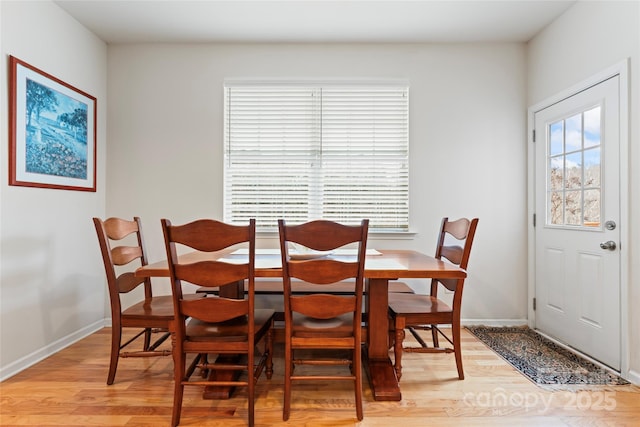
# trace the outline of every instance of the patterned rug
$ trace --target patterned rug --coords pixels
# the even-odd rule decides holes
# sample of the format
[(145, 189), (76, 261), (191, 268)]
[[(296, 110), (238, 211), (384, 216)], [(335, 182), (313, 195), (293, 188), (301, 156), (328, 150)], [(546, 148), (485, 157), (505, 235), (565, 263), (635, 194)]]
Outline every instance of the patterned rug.
[(621, 385), (630, 384), (626, 380), (579, 356), (574, 353), (559, 346), (527, 327), (496, 327), (477, 326), (467, 327), (469, 331), (524, 375), (540, 386), (569, 385), (579, 385), (583, 386), (596, 385)]

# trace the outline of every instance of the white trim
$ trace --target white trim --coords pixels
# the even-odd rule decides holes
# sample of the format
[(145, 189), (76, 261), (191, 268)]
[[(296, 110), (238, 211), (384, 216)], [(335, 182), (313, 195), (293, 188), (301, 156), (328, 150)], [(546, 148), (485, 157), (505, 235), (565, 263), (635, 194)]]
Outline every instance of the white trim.
[(105, 327), (105, 319), (95, 322), (50, 344), (35, 351), (5, 366), (0, 369), (0, 382), (5, 380), (34, 365), (52, 355), (77, 342), (101, 329)]
[[(621, 265), (620, 286), (621, 303), (620, 307), (621, 369), (620, 374), (622, 378), (637, 383), (638, 373), (631, 373), (629, 364), (630, 358), (629, 350), (630, 335), (631, 331), (629, 313), (629, 257), (628, 244), (630, 237), (629, 230), (630, 226), (629, 217), (629, 111), (629, 57), (622, 61), (573, 86), (551, 97), (528, 108), (528, 133), (527, 137), (528, 167), (528, 248), (529, 252), (528, 267), (528, 326), (535, 330), (535, 312), (532, 306), (532, 302), (535, 295), (535, 230), (532, 219), (535, 212), (535, 148), (533, 142), (533, 132), (535, 124), (535, 114), (539, 111), (600, 83), (614, 76), (619, 76), (620, 130), (620, 166), (619, 170), (620, 186), (620, 239), (621, 243), (620, 260)], [(635, 381), (630, 377), (635, 376)]]
[[(403, 232), (370, 231), (368, 234), (368, 241), (370, 242), (373, 240), (411, 240), (415, 239), (418, 233), (417, 231), (413, 231), (409, 231)], [(255, 235), (259, 238), (270, 239), (276, 239), (280, 236), (277, 231), (257, 231)]]
[[(631, 298), (629, 298), (630, 293), (629, 278), (630, 261), (629, 254), (630, 230), (630, 205), (629, 201), (630, 189), (629, 184), (630, 180), (629, 153), (630, 124), (629, 115), (630, 100), (629, 93), (629, 61), (628, 59), (619, 64), (620, 118), (620, 157), (621, 161), (620, 170), (620, 212), (621, 224), (627, 226), (621, 229), (621, 287), (620, 291), (621, 299), (621, 376), (630, 381), (630, 351), (631, 333), (629, 311)], [(640, 383), (636, 377), (635, 384)]]
[(629, 370), (628, 375), (627, 379), (626, 377), (625, 379), (636, 385), (639, 385), (640, 387), (640, 372), (632, 370)]
[(500, 327), (516, 327), (523, 326), (527, 325), (527, 319), (461, 319), (461, 326), (477, 326)]

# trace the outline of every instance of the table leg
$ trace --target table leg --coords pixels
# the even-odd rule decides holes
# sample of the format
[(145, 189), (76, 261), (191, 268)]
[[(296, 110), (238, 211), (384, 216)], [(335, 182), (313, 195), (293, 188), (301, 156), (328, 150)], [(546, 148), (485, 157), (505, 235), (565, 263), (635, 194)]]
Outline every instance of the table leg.
[(397, 378), (388, 354), (389, 350), (388, 339), (389, 328), (388, 319), (388, 279), (367, 279), (366, 290), (365, 309), (367, 313), (368, 331), (367, 349), (365, 353), (368, 376), (374, 399), (380, 401), (401, 401), (401, 394)]
[(244, 281), (236, 281), (238, 282), (233, 282), (226, 285), (220, 287), (219, 292), (219, 296), (226, 298), (244, 299)]
[[(230, 399), (235, 387), (231, 386), (206, 386), (203, 392), (203, 399)], [(216, 371), (215, 368), (210, 371), (208, 379), (210, 381), (235, 381), (240, 375), (240, 371)], [(238, 363), (241, 356), (239, 355), (221, 355), (216, 359), (216, 363), (220, 363), (233, 364)]]

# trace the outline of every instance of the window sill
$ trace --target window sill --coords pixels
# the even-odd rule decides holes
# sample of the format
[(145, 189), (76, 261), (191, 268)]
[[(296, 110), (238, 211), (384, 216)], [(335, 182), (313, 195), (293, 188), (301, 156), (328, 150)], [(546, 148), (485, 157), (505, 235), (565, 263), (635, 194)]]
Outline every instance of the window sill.
[[(369, 240), (412, 240), (416, 237), (417, 233), (413, 231), (401, 232), (392, 232), (380, 231), (376, 232), (374, 231), (369, 233)], [(256, 234), (257, 238), (270, 239), (276, 239), (279, 237), (277, 231), (257, 231)]]

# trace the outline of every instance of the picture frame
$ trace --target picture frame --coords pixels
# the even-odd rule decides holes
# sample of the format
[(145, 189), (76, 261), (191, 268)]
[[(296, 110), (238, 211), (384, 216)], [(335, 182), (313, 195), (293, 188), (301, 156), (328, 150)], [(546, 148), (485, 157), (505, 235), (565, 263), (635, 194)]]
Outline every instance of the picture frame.
[(94, 192), (96, 191), (96, 152), (97, 146), (96, 135), (96, 116), (97, 102), (96, 98), (57, 78), (11, 55), (9, 63), (10, 68), (9, 119), (10, 126), (9, 147), (9, 185)]

